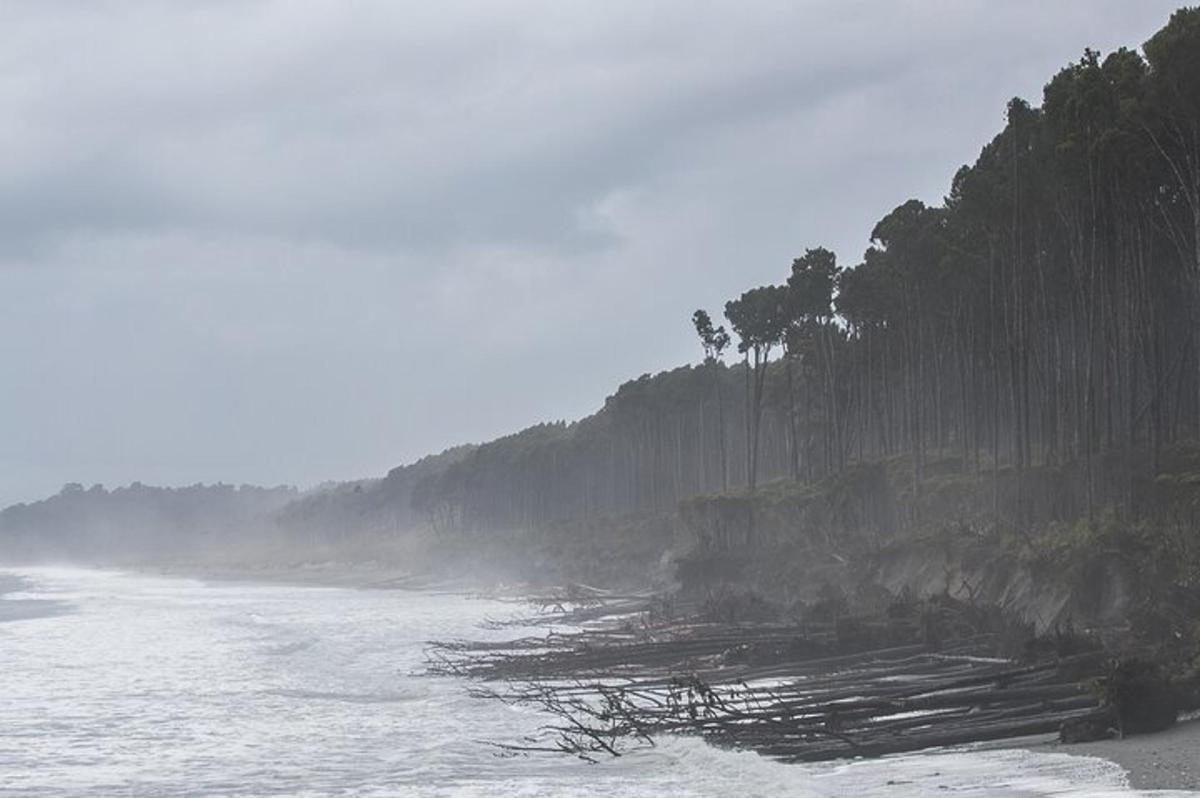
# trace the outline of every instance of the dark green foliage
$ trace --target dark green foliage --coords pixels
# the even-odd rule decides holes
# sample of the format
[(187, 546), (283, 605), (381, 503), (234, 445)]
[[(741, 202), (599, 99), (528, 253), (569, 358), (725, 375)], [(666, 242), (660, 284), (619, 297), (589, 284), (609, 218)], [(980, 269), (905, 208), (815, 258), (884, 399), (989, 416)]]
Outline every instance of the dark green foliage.
[(784, 286), (766, 286), (747, 290), (739, 298), (726, 303), (725, 314), (738, 338), (738, 351), (743, 354), (753, 353), (766, 361), (772, 349), (780, 344), (789, 321), (789, 294)]
[(1123, 735), (1138, 734), (1160, 731), (1174, 724), (1178, 718), (1179, 706), (1179, 695), (1162, 663), (1144, 659), (1131, 658), (1114, 662), (1101, 682), (1101, 691), (1105, 704), (1114, 710), (1119, 730)]
[(693, 324), (700, 339), (704, 353), (706, 362), (719, 360), (730, 342), (730, 337), (723, 326), (714, 327), (707, 312), (701, 309), (693, 313)]
[(701, 603), (698, 616), (709, 621), (730, 624), (778, 622), (784, 615), (783, 608), (751, 590), (722, 587), (711, 592)]
[(835, 254), (824, 248), (808, 249), (805, 255), (793, 261), (791, 274), (787, 282), (793, 319), (820, 321), (826, 320), (832, 316), (833, 308), (834, 287), (840, 273)]
[(693, 315), (693, 324), (700, 338), (705, 357), (704, 364), (711, 371), (713, 380), (713, 395), (716, 401), (717, 411), (716, 432), (719, 452), (721, 483), (721, 490), (728, 490), (729, 479), (724, 414), (725, 405), (721, 388), (721, 375), (718, 369), (724, 351), (728, 346), (731, 339), (723, 326), (714, 328), (707, 312), (699, 308)]
[(850, 613), (851, 607), (850, 600), (842, 588), (827, 581), (822, 584), (814, 601), (805, 605), (803, 609), (803, 616), (805, 620), (819, 622), (833, 622)]
[[(907, 454), (913, 492), (921, 487), (932, 454), (953, 452), (977, 471), (1028, 470), (1069, 462), (1081, 464), (1086, 516), (1109, 504), (1130, 508), (1134, 482), (1140, 474), (1152, 473), (1167, 440), (1200, 436), (1200, 28), (1200, 10), (1184, 9), (1145, 45), (1145, 56), (1124, 48), (1104, 57), (1091, 49), (1047, 83), (1041, 109), (1017, 98), (1008, 103), (1006, 127), (983, 149), (974, 164), (960, 168), (941, 208), (910, 199), (876, 223), (861, 265), (840, 271), (832, 253), (817, 247), (794, 261), (785, 306), (773, 285), (750, 289), (726, 307), (743, 352), (754, 353), (747, 440), (757, 440), (753, 418), (782, 416), (790, 477), (812, 477), (843, 468), (847, 461)], [(1037, 509), (1021, 489), (1005, 503), (995, 489), (991, 509), (1006, 523), (1024, 526)], [(1102, 485), (1105, 452), (1123, 451), (1131, 465), (1117, 485)], [(783, 389), (770, 390), (770, 368), (760, 362), (780, 340), (784, 343)]]
[(725, 314), (738, 338), (738, 351), (745, 356), (746, 377), (745, 400), (747, 483), (748, 488), (752, 493), (757, 486), (760, 460), (759, 453), (767, 371), (772, 350), (783, 343), (792, 319), (792, 299), (787, 286), (765, 286), (747, 290), (739, 298), (726, 303)]

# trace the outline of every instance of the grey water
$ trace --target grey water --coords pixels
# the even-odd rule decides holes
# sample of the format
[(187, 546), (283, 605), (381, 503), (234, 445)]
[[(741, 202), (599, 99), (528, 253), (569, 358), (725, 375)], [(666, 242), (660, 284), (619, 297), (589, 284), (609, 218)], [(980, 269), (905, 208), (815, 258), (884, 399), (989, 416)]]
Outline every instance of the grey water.
[(785, 765), (750, 754), (715, 749), (693, 738), (663, 739), (656, 747), (595, 764), (557, 755), (502, 756), (492, 743), (517, 741), (547, 721), (536, 712), (470, 697), (464, 681), (422, 674), (427, 640), (514, 634), (484, 629), (483, 621), (515, 617), (522, 609), (509, 603), (436, 593), (220, 583), (83, 569), (25, 568), (0, 572), (0, 796), (844, 796), (1074, 796), (1133, 795), (1120, 768), (1103, 760), (1046, 753), (958, 750), (813, 767)]

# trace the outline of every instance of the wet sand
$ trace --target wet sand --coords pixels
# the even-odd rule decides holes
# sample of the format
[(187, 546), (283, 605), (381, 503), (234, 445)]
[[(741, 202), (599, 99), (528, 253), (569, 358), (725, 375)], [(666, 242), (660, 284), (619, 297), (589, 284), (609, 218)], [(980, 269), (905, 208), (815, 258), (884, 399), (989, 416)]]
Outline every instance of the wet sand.
[(1132, 788), (1143, 790), (1200, 790), (1200, 717), (1193, 715), (1165, 731), (1153, 734), (1129, 737), (1122, 740), (1106, 740), (1089, 743), (1063, 744), (1056, 740), (1029, 745), (1027, 749), (1036, 752), (1052, 752), (1072, 755), (1100, 757), (1116, 763), (1127, 771)]

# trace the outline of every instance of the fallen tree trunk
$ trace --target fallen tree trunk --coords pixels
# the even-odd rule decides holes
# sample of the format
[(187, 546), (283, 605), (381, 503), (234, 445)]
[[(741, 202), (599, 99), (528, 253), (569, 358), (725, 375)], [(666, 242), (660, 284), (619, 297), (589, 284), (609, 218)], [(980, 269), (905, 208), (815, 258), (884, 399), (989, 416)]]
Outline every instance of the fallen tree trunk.
[(736, 627), (688, 620), (640, 625), (627, 619), (569, 633), (484, 644), (452, 643), (431, 648), (431, 670), (505, 685), (475, 690), (482, 697), (538, 706), (557, 720), (544, 729), (546, 737), (508, 750), (566, 752), (586, 758), (620, 755), (625, 746), (651, 743), (656, 734), (697, 734), (717, 744), (743, 748), (788, 761), (813, 761), (850, 756), (871, 756), (1057, 731), (1063, 723), (1096, 712), (1100, 700), (1080, 683), (1100, 673), (1104, 659), (1095, 651), (1022, 663), (999, 655), (997, 633), (984, 629), (956, 638), (941, 637), (937, 646), (920, 639), (911, 622), (864, 638), (892, 640), (895, 645), (865, 648), (859, 638), (839, 640), (835, 624), (753, 624)]

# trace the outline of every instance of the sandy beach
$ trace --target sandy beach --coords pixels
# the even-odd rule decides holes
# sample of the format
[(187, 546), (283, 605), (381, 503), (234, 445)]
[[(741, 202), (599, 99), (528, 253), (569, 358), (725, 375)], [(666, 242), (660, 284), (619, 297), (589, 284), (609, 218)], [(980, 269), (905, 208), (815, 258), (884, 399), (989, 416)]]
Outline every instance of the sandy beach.
[(1131, 787), (1143, 790), (1200, 790), (1200, 716), (1192, 715), (1170, 729), (1159, 733), (1125, 738), (1067, 745), (1054, 740), (1028, 745), (1027, 749), (1036, 752), (1052, 752), (1080, 756), (1095, 756), (1111, 761), (1126, 769)]

